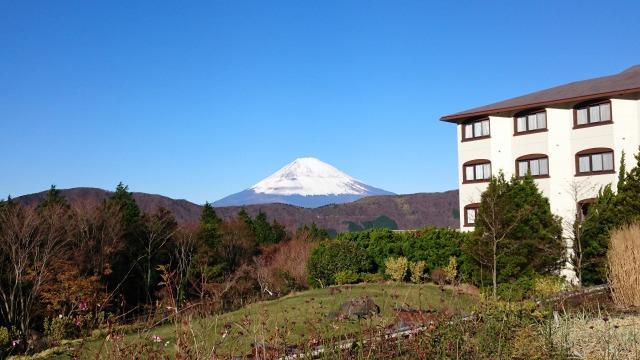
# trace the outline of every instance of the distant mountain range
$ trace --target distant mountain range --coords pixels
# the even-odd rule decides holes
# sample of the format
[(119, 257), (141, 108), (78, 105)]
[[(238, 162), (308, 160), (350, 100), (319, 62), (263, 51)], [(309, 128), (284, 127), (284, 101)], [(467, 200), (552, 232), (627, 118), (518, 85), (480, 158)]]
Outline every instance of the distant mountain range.
[(279, 203), (311, 208), (332, 204), (348, 203), (368, 196), (385, 195), (394, 195), (393, 193), (367, 185), (326, 163), (311, 157), (297, 159), (265, 179), (248, 189), (214, 202), (214, 206), (238, 206), (258, 204)]
[[(300, 226), (314, 222), (319, 226), (337, 232), (363, 229), (378, 226), (401, 229), (415, 229), (430, 225), (442, 227), (459, 227), (458, 190), (436, 193), (423, 193), (403, 195), (370, 196), (348, 203), (327, 205), (315, 208), (308, 208), (279, 203), (248, 205), (244, 207), (250, 215), (254, 216), (262, 209), (270, 219), (275, 219), (293, 231)], [(192, 223), (198, 221), (202, 207), (186, 200), (177, 200), (159, 195), (135, 192), (133, 196), (143, 212), (151, 212), (160, 207), (170, 210), (180, 223)], [(94, 188), (74, 188), (61, 190), (61, 194), (73, 205), (95, 206), (111, 195), (110, 191)], [(34, 206), (44, 198), (46, 191), (18, 197), (13, 200), (28, 206)], [(216, 207), (216, 212), (225, 220), (237, 215), (242, 207), (236, 206)]]

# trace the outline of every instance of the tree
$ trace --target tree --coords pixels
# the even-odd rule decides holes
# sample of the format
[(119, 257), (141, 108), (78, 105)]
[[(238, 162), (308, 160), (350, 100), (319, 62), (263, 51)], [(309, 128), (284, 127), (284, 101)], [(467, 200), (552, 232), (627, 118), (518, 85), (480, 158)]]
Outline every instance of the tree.
[(275, 240), (272, 228), (268, 221), (266, 214), (260, 210), (253, 221), (253, 229), (256, 239), (257, 243), (261, 245), (264, 244), (270, 244), (275, 243)]
[(249, 215), (244, 207), (242, 207), (238, 214), (238, 218), (245, 222), (246, 225), (251, 229), (253, 229), (254, 226), (252, 218)]
[(636, 166), (626, 173), (624, 163), (620, 163), (617, 193), (613, 192), (613, 187), (608, 185), (601, 189), (593, 204), (589, 207), (589, 211), (581, 226), (583, 242), (583, 283), (588, 284), (600, 284), (606, 282), (606, 255), (611, 232), (616, 229), (630, 224), (640, 216), (640, 170), (640, 152), (635, 156)]
[(464, 246), (465, 254), (480, 268), (473, 271), (476, 281), (483, 282), (482, 268), (486, 267), (490, 268), (493, 297), (497, 297), (498, 283), (513, 280), (532, 272), (545, 273), (560, 269), (565, 249), (562, 238), (562, 230), (559, 219), (551, 213), (548, 200), (541, 194), (530, 175), (522, 179), (513, 178), (508, 182), (501, 173), (491, 179), (486, 190), (482, 195), (479, 209), (476, 218), (474, 234), (467, 241)]
[(59, 205), (63, 207), (68, 209), (69, 205), (66, 199), (61, 195), (61, 191), (57, 189), (55, 185), (51, 185), (51, 186), (47, 193), (42, 201), (38, 204), (37, 209), (41, 211), (46, 208), (53, 205)]
[(123, 297), (124, 305), (136, 305), (145, 299), (146, 292), (144, 270), (140, 263), (145, 256), (145, 245), (146, 231), (145, 226), (141, 212), (132, 195), (123, 183), (119, 183), (114, 193), (107, 201), (107, 206), (111, 206), (116, 207), (119, 211), (122, 228), (122, 233), (123, 247), (114, 254), (114, 259), (112, 263), (112, 271), (108, 278), (109, 288), (114, 291), (121, 290)]
[(173, 245), (174, 236), (178, 226), (174, 217), (170, 211), (164, 208), (159, 208), (157, 211), (149, 216), (145, 216), (146, 232), (143, 267), (146, 293), (148, 302), (152, 301), (152, 294), (156, 286), (160, 279), (160, 275), (156, 270), (159, 265), (169, 264), (170, 258), (170, 245)]
[(237, 269), (240, 265), (248, 263), (256, 253), (257, 249), (257, 245), (255, 237), (252, 230), (242, 218), (238, 218), (222, 223), (220, 229), (221, 235), (220, 244), (217, 250), (218, 256), (225, 261), (225, 271), (232, 272)]
[[(220, 227), (222, 223), (211, 204), (205, 203), (195, 235), (196, 243), (196, 253), (192, 263), (194, 276), (198, 278), (199, 285), (208, 283), (221, 274), (224, 266), (224, 262), (220, 257), (218, 252), (219, 250), (221, 239)], [(201, 297), (204, 294), (200, 292)]]
[(310, 226), (305, 224), (304, 226), (300, 227), (296, 230), (296, 237), (300, 239), (305, 239), (309, 241), (316, 241), (326, 239), (328, 239), (330, 236), (327, 230), (322, 228), (319, 228), (314, 221)]
[[(583, 283), (584, 248), (583, 229), (582, 225), (583, 221), (582, 210), (579, 208), (572, 220), (569, 216), (564, 219), (564, 227), (571, 230), (568, 234), (568, 239), (571, 245), (572, 250), (570, 255), (569, 260), (575, 272), (579, 284)], [(569, 184), (568, 193), (575, 204), (577, 204), (587, 196), (593, 192), (593, 187), (587, 180), (579, 181), (574, 180)]]
[(0, 213), (0, 222), (2, 230), (0, 234), (0, 316), (2, 322), (11, 326), (20, 331), (22, 335), (26, 336), (37, 315), (37, 309), (44, 284), (51, 279), (52, 271), (52, 264), (58, 259), (64, 259), (66, 255), (66, 245), (69, 240), (68, 231), (67, 210), (59, 204), (52, 204), (42, 211), (37, 211), (16, 205), (9, 207)]

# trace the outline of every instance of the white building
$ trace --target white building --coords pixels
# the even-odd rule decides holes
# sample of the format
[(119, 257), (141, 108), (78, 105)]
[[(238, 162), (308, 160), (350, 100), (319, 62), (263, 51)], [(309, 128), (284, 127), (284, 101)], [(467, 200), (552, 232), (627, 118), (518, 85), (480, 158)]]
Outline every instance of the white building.
[(463, 231), (472, 229), (481, 193), (485, 190), (490, 176), (502, 170), (507, 178), (526, 174), (530, 170), (542, 192), (549, 198), (552, 211), (563, 218), (566, 226), (587, 209), (590, 201), (595, 197), (602, 186), (616, 182), (621, 153), (625, 152), (627, 170), (635, 165), (634, 157), (640, 144), (640, 64), (615, 75), (575, 82), (446, 116), (441, 119), (458, 125), (458, 161), (459, 171), (460, 227)]

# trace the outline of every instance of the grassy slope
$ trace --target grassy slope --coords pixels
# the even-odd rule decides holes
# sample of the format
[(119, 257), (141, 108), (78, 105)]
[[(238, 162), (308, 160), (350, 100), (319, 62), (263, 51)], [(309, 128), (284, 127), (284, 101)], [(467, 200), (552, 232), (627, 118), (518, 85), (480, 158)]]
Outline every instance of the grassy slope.
[[(315, 289), (299, 293), (291, 294), (282, 298), (253, 304), (236, 311), (203, 319), (193, 320), (190, 325), (191, 341), (197, 344), (199, 351), (206, 349), (208, 353), (215, 348), (217, 354), (242, 354), (250, 352), (252, 342), (264, 342), (272, 344), (294, 344), (305, 343), (313, 338), (341, 337), (359, 332), (372, 326), (386, 326), (392, 321), (394, 308), (405, 304), (414, 308), (462, 310), (468, 309), (475, 301), (467, 295), (456, 295), (449, 291), (442, 291), (434, 285), (388, 284), (362, 284), (345, 287), (341, 287), (339, 291), (327, 289)], [(327, 316), (329, 312), (334, 311), (346, 300), (368, 295), (381, 309), (381, 314), (371, 319), (358, 321), (345, 321), (329, 320)], [(155, 335), (160, 336), (164, 342), (168, 341), (167, 352), (173, 353), (175, 343), (175, 329), (172, 324), (154, 328), (147, 332), (129, 335), (128, 340), (142, 339), (146, 341)], [(84, 345), (86, 355), (94, 353), (99, 345), (98, 341)], [(224, 330), (227, 323), (227, 334), (223, 337)]]

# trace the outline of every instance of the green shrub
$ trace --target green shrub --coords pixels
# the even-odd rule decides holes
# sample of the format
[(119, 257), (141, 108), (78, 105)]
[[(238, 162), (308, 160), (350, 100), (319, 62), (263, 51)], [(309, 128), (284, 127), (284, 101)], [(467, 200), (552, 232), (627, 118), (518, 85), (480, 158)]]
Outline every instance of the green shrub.
[(379, 283), (384, 281), (385, 280), (383, 275), (379, 273), (362, 273), (364, 274), (359, 274), (360, 277), (363, 282), (368, 283)]
[(559, 276), (553, 275), (544, 275), (535, 277), (532, 284), (531, 295), (538, 298), (546, 298), (552, 295), (559, 293), (568, 289), (569, 285), (565, 279)]
[(346, 271), (341, 271), (335, 274), (334, 277), (334, 283), (339, 285), (350, 284), (354, 284), (359, 282), (360, 278), (358, 274), (350, 270), (344, 270)]
[(73, 329), (73, 322), (71, 318), (61, 316), (59, 317), (54, 317), (50, 319), (45, 319), (44, 324), (44, 334), (50, 341), (54, 342), (58, 342), (69, 337), (70, 333), (69, 329)]
[(10, 344), (10, 339), (9, 330), (5, 327), (0, 326), (0, 354), (1, 356), (3, 350), (8, 348)]
[(309, 284), (314, 287), (321, 287), (334, 284), (336, 274), (341, 272), (348, 271), (355, 273), (369, 272), (372, 268), (370, 260), (366, 252), (351, 241), (341, 240), (331, 240), (322, 242), (315, 248), (311, 252), (307, 265)]
[(391, 257), (406, 257), (410, 262), (425, 261), (427, 272), (439, 267), (447, 266), (450, 256), (460, 257), (462, 240), (470, 235), (451, 229), (428, 227), (414, 232), (394, 232), (388, 229), (375, 229), (359, 232), (349, 232), (338, 235), (338, 239), (351, 241), (367, 252), (374, 263), (373, 271), (384, 272), (384, 267), (385, 260)]
[(418, 261), (416, 262), (412, 262), (409, 264), (409, 268), (411, 279), (412, 282), (417, 284), (423, 282), (425, 276), (426, 262), (424, 261)]
[(385, 262), (385, 274), (389, 276), (392, 280), (400, 282), (404, 280), (407, 274), (408, 266), (408, 262), (407, 258), (403, 257), (398, 257), (396, 258), (388, 258)]

